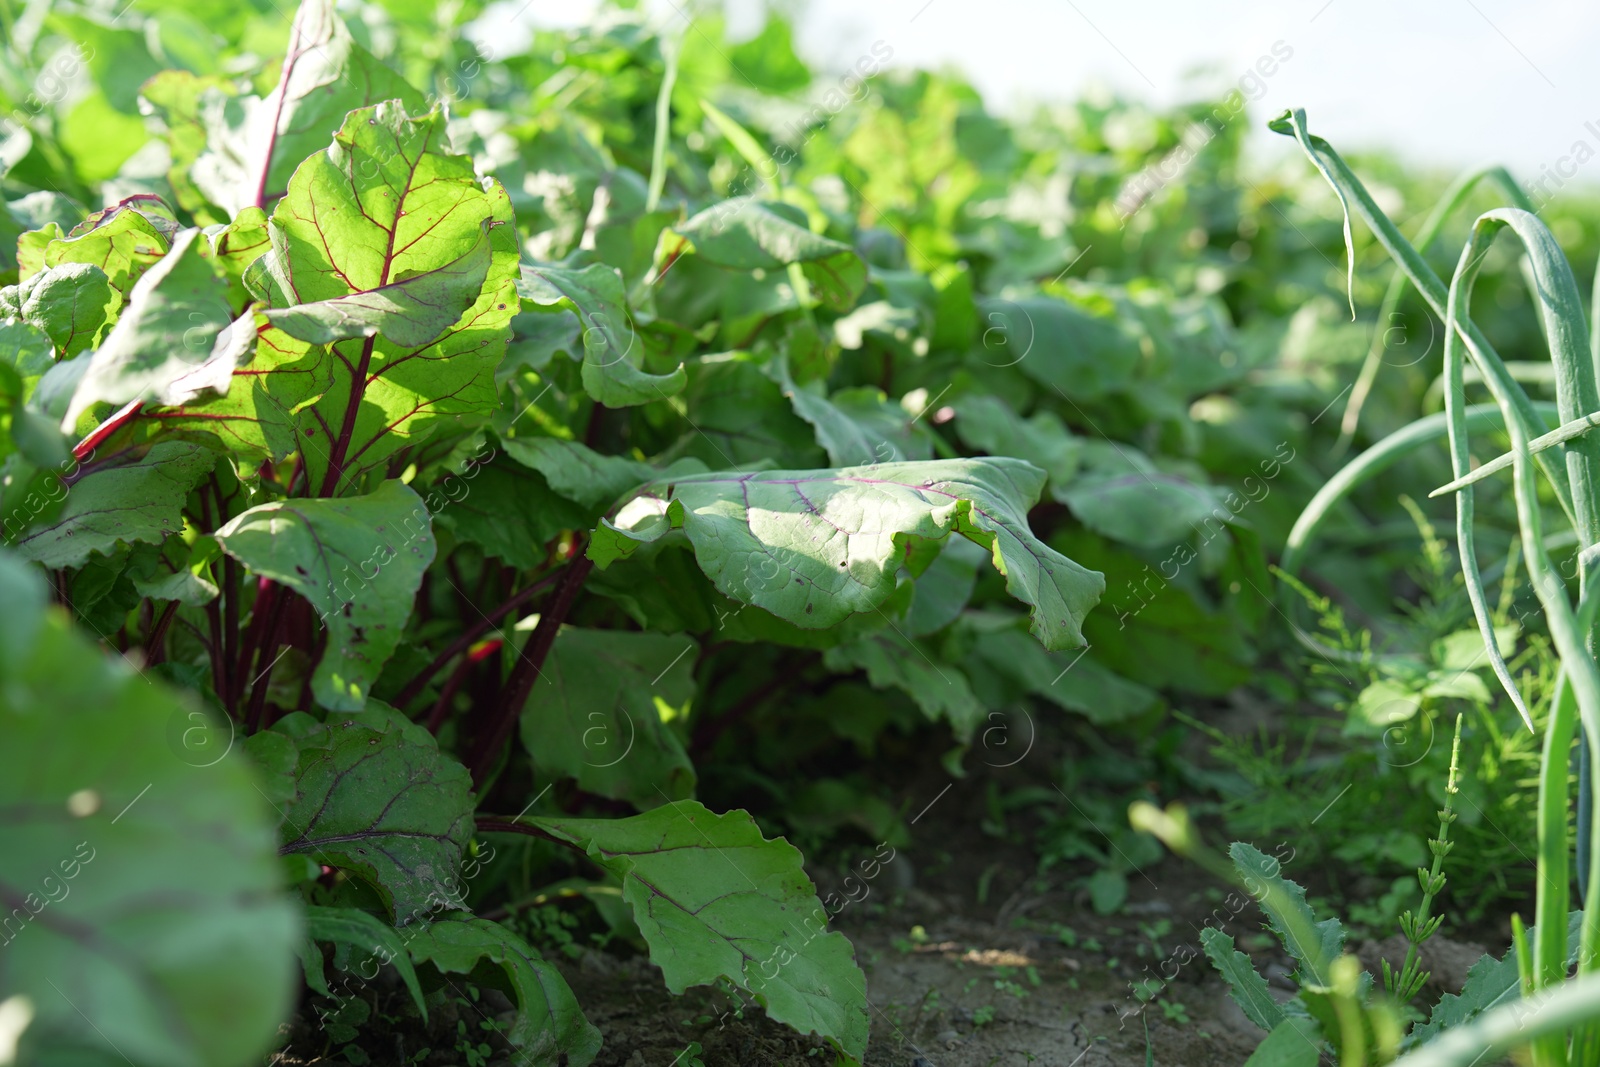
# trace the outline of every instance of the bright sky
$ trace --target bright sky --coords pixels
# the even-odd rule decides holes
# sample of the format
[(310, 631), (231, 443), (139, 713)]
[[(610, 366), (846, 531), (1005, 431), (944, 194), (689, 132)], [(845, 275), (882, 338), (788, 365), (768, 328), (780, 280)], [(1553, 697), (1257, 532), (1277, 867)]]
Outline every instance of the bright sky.
[[(1250, 115), (1254, 126), (1289, 106), (1306, 107), (1312, 128), (1341, 148), (1388, 147), (1411, 159), (1452, 168), (1478, 162), (1504, 162), (1524, 181), (1537, 178), (1543, 167), (1559, 168), (1579, 182), (1600, 183), (1600, 157), (1574, 169), (1571, 157), (1579, 140), (1600, 154), (1600, 5), (1591, 0), (1227, 0), (1208, 3), (1177, 0), (790, 0), (798, 20), (800, 53), (817, 68), (843, 70), (880, 39), (895, 51), (890, 66), (958, 66), (1000, 111), (1030, 99), (1066, 99), (1099, 84), (1159, 103), (1171, 103), (1234, 83), (1276, 46), (1290, 57), (1274, 63)], [(593, 0), (531, 0), (522, 18), (550, 24), (582, 21)], [(763, 0), (728, 0), (732, 24), (751, 26)], [(680, 0), (650, 0), (649, 6), (668, 27), (684, 25)], [(1262, 131), (1254, 142), (1261, 151), (1281, 151), (1280, 139)]]

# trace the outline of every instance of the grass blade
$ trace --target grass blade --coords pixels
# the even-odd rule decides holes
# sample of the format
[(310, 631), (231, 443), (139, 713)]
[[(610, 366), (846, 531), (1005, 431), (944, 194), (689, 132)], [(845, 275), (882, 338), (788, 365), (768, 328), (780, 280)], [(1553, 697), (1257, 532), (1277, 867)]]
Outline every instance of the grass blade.
[(781, 191), (781, 172), (775, 160), (743, 126), (709, 101), (703, 99), (698, 102), (707, 116), (749, 166), (764, 178), (771, 186), (774, 192)]
[(666, 154), (670, 133), (671, 99), (677, 73), (678, 48), (670, 44), (663, 38), (661, 44), (664, 66), (663, 78), (656, 103), (655, 120), (656, 124), (652, 154), (652, 164), (645, 208), (646, 213), (654, 212), (659, 205), (664, 189), (666, 174)]

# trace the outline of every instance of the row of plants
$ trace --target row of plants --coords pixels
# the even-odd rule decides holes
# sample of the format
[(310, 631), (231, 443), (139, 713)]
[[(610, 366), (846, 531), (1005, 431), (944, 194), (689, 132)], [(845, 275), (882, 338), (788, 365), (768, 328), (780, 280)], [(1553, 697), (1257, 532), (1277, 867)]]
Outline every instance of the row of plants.
[[(1345, 322), (1336, 222), (1312, 177), (1284, 172), (1263, 189), (1240, 173), (1241, 124), (1222, 128), (1182, 176), (1132, 213), (1116, 194), (1213, 108), (1159, 112), (1093, 101), (1002, 122), (956, 77), (892, 70), (893, 42), (878, 42), (838, 80), (808, 71), (776, 17), (751, 40), (728, 41), (715, 14), (668, 38), (623, 7), (506, 56), (461, 34), (481, 7), (306, 3), (288, 21), (270, 5), (0, 3), (5, 24), (5, 212), (0, 214), (0, 583), (4, 730), (0, 998), (22, 1059), (243, 1064), (272, 1047), (297, 1002), (317, 1018), (313, 1050), (360, 1062), (373, 982), (402, 987), (419, 1017), (474, 1013), (478, 989), (498, 989), (517, 1009), (491, 1048), (533, 1063), (592, 1062), (601, 1039), (548, 954), (572, 935), (546, 902), (572, 900), (595, 939), (636, 943), (673, 991), (717, 983), (858, 1061), (872, 1026), (864, 976), (790, 842), (857, 834), (885, 865), (908, 840), (906, 817), (873, 786), (871, 756), (889, 735), (924, 736), (945, 772), (962, 775), (1004, 709), (1029, 708), (1043, 727), (1145, 744), (1174, 706), (1196, 711), (1258, 675), (1283, 610), (1267, 567), (1344, 446), (1376, 441), (1425, 403), (1435, 356), (1395, 357), (1428, 320), (1398, 291), (1378, 325)], [(1439, 586), (1427, 655), (1366, 660), (1342, 765), (1378, 792), (1396, 772), (1390, 729), (1470, 706), (1461, 789), (1486, 788), (1472, 769), (1513, 748), (1454, 591)], [(1385, 611), (1407, 540), (1331, 514), (1316, 569), (1361, 611)], [(1522, 347), (1539, 341), (1514, 263), (1491, 263), (1478, 321)], [(1436, 457), (1409, 455), (1354, 488), (1363, 507), (1448, 481)], [(1508, 775), (1482, 803), (1530, 828), (1555, 818)], [(1098, 904), (1118, 908), (1123, 851), (1096, 840)], [(1452, 856), (1493, 857), (1497, 839), (1467, 833)], [(1486, 901), (1521, 888), (1451, 873)], [(1361, 860), (1403, 868), (1404, 852), (1372, 843)], [(1337, 405), (1360, 373), (1362, 404)]]

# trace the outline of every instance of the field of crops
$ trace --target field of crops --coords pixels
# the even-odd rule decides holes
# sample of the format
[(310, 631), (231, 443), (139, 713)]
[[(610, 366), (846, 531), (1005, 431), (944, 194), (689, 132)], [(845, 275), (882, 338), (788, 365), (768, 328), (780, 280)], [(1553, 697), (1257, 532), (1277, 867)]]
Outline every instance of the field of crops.
[[(666, 28), (623, 3), (508, 55), (467, 33), (483, 3), (0, 0), (0, 1065), (227, 1067), (324, 1063), (557, 1067), (1165, 1065), (1600, 1065), (1600, 841), (1590, 770), (1600, 758), (1600, 319), (1592, 319), (1600, 199), (1525, 186), (1498, 166), (1455, 176), (1337, 152), (1304, 111), (1257, 115), (1242, 92), (1165, 110), (1104, 96), (1002, 116), (955, 74), (910, 70), (883, 41), (833, 70), (808, 68), (783, 17), (735, 35), (712, 7)], [(1295, 151), (1271, 166), (1246, 163), (1244, 138), (1265, 123)]]

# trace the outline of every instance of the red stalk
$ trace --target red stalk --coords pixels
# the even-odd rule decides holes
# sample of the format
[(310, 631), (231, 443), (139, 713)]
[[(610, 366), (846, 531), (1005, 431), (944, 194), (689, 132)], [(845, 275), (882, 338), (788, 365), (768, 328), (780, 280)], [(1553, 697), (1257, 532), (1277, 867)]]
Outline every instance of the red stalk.
[(573, 605), (593, 564), (580, 545), (574, 547), (576, 554), (567, 565), (552, 601), (540, 620), (504, 686), (489, 729), (480, 737), (471, 760), (474, 787), (481, 786), (506, 743), (537, 680), (560, 627)]
[(468, 649), (506, 615), (529, 600), (540, 591), (560, 578), (564, 572), (556, 571), (542, 577), (513, 595), (454, 641), (402, 689), (394, 701), (394, 706), (402, 709), (419, 695), (430, 680), (453, 658)]
[(77, 445), (73, 449), (73, 457), (81, 462), (90, 455), (108, 438), (137, 415), (142, 406), (143, 401), (132, 401), (116, 412), (98, 426)]

